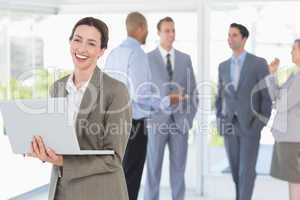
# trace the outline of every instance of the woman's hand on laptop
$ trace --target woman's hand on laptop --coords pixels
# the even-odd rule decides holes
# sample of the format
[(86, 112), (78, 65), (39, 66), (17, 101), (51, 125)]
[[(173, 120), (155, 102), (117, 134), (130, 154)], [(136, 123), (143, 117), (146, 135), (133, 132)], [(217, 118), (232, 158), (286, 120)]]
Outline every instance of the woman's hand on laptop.
[(42, 137), (38, 136), (34, 136), (32, 141), (31, 144), (31, 153), (28, 154), (28, 156), (34, 157), (39, 159), (44, 162), (48, 162), (53, 164), (54, 165), (59, 166), (63, 166), (63, 156), (59, 155), (58, 155), (51, 149), (45, 146), (43, 141)]

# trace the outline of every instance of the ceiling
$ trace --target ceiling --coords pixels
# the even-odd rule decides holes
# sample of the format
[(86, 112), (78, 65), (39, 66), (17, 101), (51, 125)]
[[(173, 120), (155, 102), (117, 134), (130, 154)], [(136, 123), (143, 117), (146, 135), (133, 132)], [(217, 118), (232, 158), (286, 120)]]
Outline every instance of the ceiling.
[[(3, 13), (4, 11), (11, 12), (17, 11), (19, 12), (42, 13), (42, 14), (81, 13), (85, 13), (87, 12), (92, 13), (115, 12), (126, 12), (135, 10), (147, 12), (156, 11), (197, 11), (199, 5), (204, 3), (211, 6), (229, 3), (246, 3), (253, 2), (251, 3), (268, 2), (276, 2), (281, 1), (277, 0), (210, 0), (144, 0), (0, 0), (0, 13)], [(296, 2), (299, 0), (288, 0), (291, 2)], [(284, 0), (280, 0), (283, 2), (289, 2)]]

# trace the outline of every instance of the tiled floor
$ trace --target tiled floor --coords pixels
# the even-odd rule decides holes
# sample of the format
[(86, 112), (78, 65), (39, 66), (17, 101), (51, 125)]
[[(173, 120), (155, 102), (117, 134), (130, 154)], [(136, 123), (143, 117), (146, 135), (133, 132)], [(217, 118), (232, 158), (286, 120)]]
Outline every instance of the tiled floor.
[[(206, 178), (205, 185), (205, 196), (203, 197), (198, 193), (194, 192), (196, 191), (187, 190), (186, 200), (234, 200), (234, 189), (233, 184), (229, 175), (216, 175), (212, 176)], [(288, 199), (287, 196), (287, 184), (284, 182), (275, 180), (268, 176), (259, 176), (257, 179), (253, 197), (253, 200), (264, 200), (268, 199), (277, 200), (284, 200)], [(41, 188), (33, 193), (21, 196), (17, 198), (9, 199), (12, 200), (47, 200), (47, 188)], [(169, 188), (161, 188), (161, 200), (171, 200), (171, 194)], [(141, 189), (139, 200), (143, 200), (143, 192)]]
[[(15, 198), (11, 198), (10, 200), (46, 200), (47, 198), (47, 187), (42, 187), (44, 188), (40, 188), (40, 189), (30, 193), (25, 194)], [(186, 198), (188, 200), (197, 200), (201, 199), (199, 195), (194, 192), (188, 190)], [(171, 199), (170, 192), (170, 190), (165, 188), (162, 188), (161, 193), (161, 199), (163, 200), (167, 199)], [(143, 193), (143, 191), (141, 191), (139, 200), (142, 199)]]
[[(219, 157), (214, 156), (214, 160), (219, 161), (220, 164), (216, 166), (215, 170), (211, 170), (210, 174), (205, 176), (205, 180), (204, 185), (205, 190), (204, 197), (201, 197), (200, 193), (188, 189), (186, 195), (186, 200), (233, 200), (235, 192), (234, 190), (234, 186), (229, 173), (221, 173), (222, 169), (226, 168), (227, 164), (226, 160), (224, 160), (224, 156), (220, 156), (225, 149), (213, 149), (215, 150), (210, 154), (214, 155), (218, 155)], [(256, 183), (253, 198), (253, 200), (264, 200), (268, 199), (277, 200), (287, 200), (287, 184), (284, 182), (276, 180), (267, 175), (269, 170), (272, 148), (271, 146), (261, 146), (260, 153), (257, 166), (257, 170), (259, 174)], [(10, 200), (47, 200), (47, 187), (43, 187), (33, 192)], [(162, 187), (161, 192), (161, 200), (171, 200), (171, 195), (170, 188), (166, 187)], [(141, 189), (139, 200), (143, 200), (143, 186)]]

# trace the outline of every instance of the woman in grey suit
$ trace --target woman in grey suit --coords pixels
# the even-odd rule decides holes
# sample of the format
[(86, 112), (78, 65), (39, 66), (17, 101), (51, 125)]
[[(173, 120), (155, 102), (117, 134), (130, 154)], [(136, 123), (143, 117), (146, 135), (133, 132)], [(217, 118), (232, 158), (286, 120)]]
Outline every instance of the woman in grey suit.
[(275, 59), (269, 66), (270, 74), (266, 79), (270, 95), (274, 103), (276, 113), (273, 124), (272, 130), (275, 140), (271, 170), (271, 176), (289, 182), (289, 192), (290, 200), (300, 200), (300, 96), (299, 92), (300, 80), (300, 39), (296, 39), (293, 45), (292, 53), (292, 61), (297, 65), (297, 69), (280, 88), (275, 78), (275, 75), (278, 69), (279, 64), (279, 60)]
[(120, 82), (111, 78), (100, 70), (96, 65), (98, 60), (103, 54), (107, 47), (108, 37), (108, 29), (105, 23), (97, 19), (90, 17), (86, 17), (77, 22), (73, 29), (70, 39), (70, 51), (75, 68), (73, 73), (55, 82), (52, 87), (50, 92), (52, 97), (66, 97), (68, 101), (68, 110), (71, 123), (74, 123), (79, 144), (82, 150), (114, 150), (115, 155), (56, 155), (55, 151), (45, 146), (41, 137), (34, 137), (32, 144), (32, 151), (31, 155), (39, 159), (53, 164), (52, 177), (51, 175), (49, 199), (54, 200), (127, 200), (128, 196), (126, 184), (122, 166), (122, 162), (129, 135), (131, 120), (131, 107), (129, 101), (129, 96), (126, 87)]

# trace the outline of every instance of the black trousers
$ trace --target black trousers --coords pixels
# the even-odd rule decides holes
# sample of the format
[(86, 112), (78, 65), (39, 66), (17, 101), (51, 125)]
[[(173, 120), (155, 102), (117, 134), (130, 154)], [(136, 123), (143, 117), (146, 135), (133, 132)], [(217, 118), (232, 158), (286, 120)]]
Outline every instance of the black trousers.
[(146, 157), (147, 147), (147, 136), (145, 124), (145, 119), (139, 120), (132, 120), (132, 127), (129, 140), (126, 149), (123, 161), (123, 167), (125, 175), (127, 186), (129, 196), (129, 200), (137, 200), (142, 176), (143, 172), (144, 165)]

